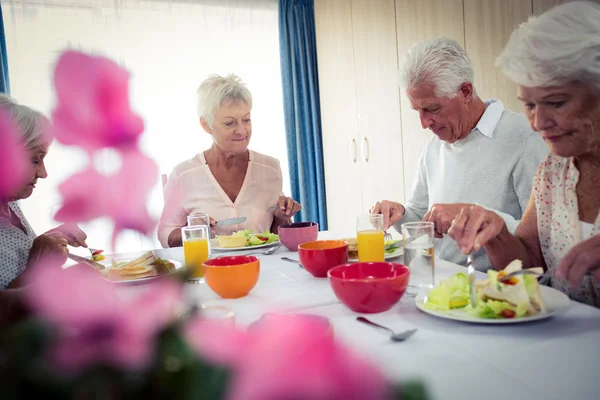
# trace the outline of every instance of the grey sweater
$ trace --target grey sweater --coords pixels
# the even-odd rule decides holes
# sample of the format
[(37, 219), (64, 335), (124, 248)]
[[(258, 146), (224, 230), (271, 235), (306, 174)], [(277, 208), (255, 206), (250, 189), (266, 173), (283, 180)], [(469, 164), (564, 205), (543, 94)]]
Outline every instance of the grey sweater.
[[(505, 109), (500, 100), (486, 102), (487, 108), (477, 125), (467, 137), (452, 144), (442, 141), (434, 136), (427, 144), (421, 155), (419, 167), (408, 199), (405, 205), (406, 213), (394, 227), (400, 232), (401, 223), (421, 220), (432, 205), (438, 203), (475, 203), (495, 211), (504, 218), (509, 228), (513, 233), (528, 203), (535, 174), (538, 166), (548, 153), (548, 149), (542, 138), (531, 129), (525, 116)], [(462, 265), (466, 265), (466, 259), (452, 238), (446, 236), (442, 239), (436, 239), (436, 255), (442, 259)], [(474, 252), (474, 266), (479, 270), (484, 271), (492, 267), (485, 251)]]

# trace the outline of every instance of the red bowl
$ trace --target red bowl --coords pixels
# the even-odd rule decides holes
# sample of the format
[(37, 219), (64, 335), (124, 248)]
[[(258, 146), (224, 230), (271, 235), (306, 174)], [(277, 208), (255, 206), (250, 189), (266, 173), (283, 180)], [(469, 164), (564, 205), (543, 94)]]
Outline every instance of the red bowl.
[(347, 263), (348, 258), (347, 253), (348, 244), (344, 241), (338, 240), (321, 240), (300, 244), (298, 247), (299, 260), (304, 268), (315, 277), (322, 278), (327, 277), (327, 272), (332, 268), (339, 265)]
[(330, 270), (328, 274), (333, 291), (340, 301), (352, 310), (359, 313), (376, 313), (388, 310), (399, 301), (407, 289), (410, 273), (409, 268), (402, 264), (386, 262), (361, 262), (351, 264), (341, 265)]
[(298, 245), (300, 244), (317, 240), (318, 234), (318, 224), (313, 222), (299, 222), (278, 226), (278, 232), (281, 243), (291, 251), (298, 252)]

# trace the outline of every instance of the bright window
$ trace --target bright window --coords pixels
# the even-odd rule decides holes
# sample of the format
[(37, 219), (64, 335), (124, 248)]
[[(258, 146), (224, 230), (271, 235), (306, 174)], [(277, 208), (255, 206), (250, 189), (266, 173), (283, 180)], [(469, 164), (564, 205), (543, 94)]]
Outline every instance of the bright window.
[[(212, 138), (201, 129), (195, 110), (195, 92), (201, 81), (211, 73), (236, 73), (246, 82), (253, 95), (253, 136), (249, 148), (279, 158), (284, 178), (284, 192), (290, 194), (284, 128), (279, 53), (277, 0), (79, 0), (3, 0), (3, 8), (12, 95), (22, 103), (50, 113), (53, 103), (50, 81), (53, 66), (60, 51), (67, 48), (78, 49), (108, 56), (125, 66), (131, 73), (131, 100), (135, 110), (146, 120), (146, 130), (142, 143), (143, 150), (157, 161), (161, 172), (168, 174), (175, 165), (208, 148)], [(40, 233), (56, 225), (51, 217), (61, 203), (56, 187), (65, 177), (82, 168), (84, 157), (75, 150), (54, 143), (47, 158), (48, 178), (40, 183), (31, 198), (22, 202), (23, 209), (34, 229)], [(111, 230), (106, 221), (97, 221), (81, 226), (89, 234), (89, 246), (108, 249)], [(116, 251), (134, 251), (159, 245), (155, 235), (148, 239), (129, 232), (118, 243)], [(162, 186), (157, 176), (157, 183), (148, 202), (152, 215), (158, 218), (163, 207)], [(109, 169), (111, 158), (108, 154), (95, 161)]]

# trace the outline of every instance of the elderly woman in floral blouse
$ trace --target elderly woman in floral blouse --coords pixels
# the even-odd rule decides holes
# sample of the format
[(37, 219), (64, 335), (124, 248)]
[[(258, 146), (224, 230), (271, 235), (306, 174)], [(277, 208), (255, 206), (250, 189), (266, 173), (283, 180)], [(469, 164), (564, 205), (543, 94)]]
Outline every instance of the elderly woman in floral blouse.
[[(27, 182), (13, 193), (0, 198), (0, 289), (13, 288), (21, 286), (20, 277), (29, 265), (50, 254), (58, 254), (65, 257), (68, 252), (66, 245), (79, 246), (85, 246), (86, 235), (76, 225), (63, 225), (37, 237), (21, 210), (18, 201), (30, 197), (38, 180), (47, 177), (44, 161), (50, 145), (49, 137), (44, 134), (49, 125), (49, 121), (40, 112), (19, 104), (9, 96), (0, 94), (0, 109), (6, 112), (14, 121), (22, 142), (28, 154), (29, 178)], [(0, 171), (0, 173), (10, 173), (10, 171)]]
[(514, 31), (509, 42), (497, 62), (507, 76), (518, 84), (518, 97), (524, 103), (525, 111), (534, 130), (538, 131), (549, 147), (551, 153), (538, 169), (529, 205), (514, 236), (509, 233), (502, 219), (494, 213), (475, 206), (463, 209), (453, 222), (449, 232), (465, 254), (484, 246), (495, 268), (502, 268), (514, 259), (521, 259), (525, 267), (542, 266), (547, 268), (553, 287), (567, 293), (572, 299), (600, 307), (600, 55), (600, 5), (590, 2), (570, 2), (554, 8), (538, 17), (534, 17)]

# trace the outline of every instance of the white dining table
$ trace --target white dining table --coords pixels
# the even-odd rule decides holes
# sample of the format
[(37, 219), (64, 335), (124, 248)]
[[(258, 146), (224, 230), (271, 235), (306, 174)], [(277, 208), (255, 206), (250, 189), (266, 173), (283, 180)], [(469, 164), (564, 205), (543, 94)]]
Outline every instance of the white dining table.
[[(417, 328), (417, 332), (405, 342), (392, 342), (386, 332), (356, 321), (357, 313), (351, 311), (337, 299), (326, 278), (315, 278), (297, 265), (280, 260), (282, 256), (298, 259), (298, 253), (288, 251), (283, 246), (272, 255), (255, 254), (260, 258), (260, 276), (257, 284), (247, 296), (237, 299), (221, 299), (205, 283), (185, 284), (185, 293), (188, 300), (199, 304), (227, 306), (235, 312), (235, 323), (241, 327), (246, 327), (268, 312), (303, 313), (320, 315), (329, 318), (333, 324), (335, 337), (379, 367), (391, 379), (400, 382), (410, 379), (421, 379), (426, 385), (432, 399), (542, 399), (546, 400), (573, 399), (591, 400), (600, 399), (600, 310), (573, 301), (562, 314), (540, 321), (514, 324), (488, 325), (461, 322), (442, 319), (421, 312), (415, 305), (415, 298), (406, 295), (388, 312), (363, 315), (395, 331)], [(436, 258), (435, 265), (436, 281), (440, 281), (465, 268)], [(157, 256), (183, 262), (183, 248), (156, 249)], [(149, 285), (121, 286), (119, 290), (131, 294), (145, 289)], [(340, 233), (320, 232), (319, 239), (349, 237)], [(247, 253), (251, 250), (236, 252), (213, 252), (213, 256)], [(121, 254), (121, 258), (135, 254)]]

